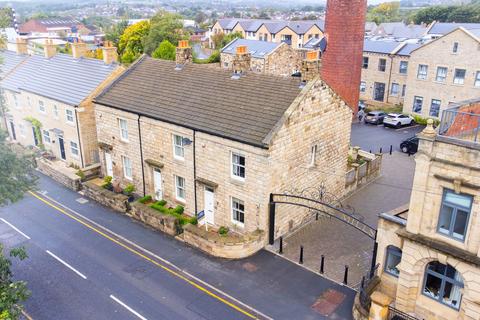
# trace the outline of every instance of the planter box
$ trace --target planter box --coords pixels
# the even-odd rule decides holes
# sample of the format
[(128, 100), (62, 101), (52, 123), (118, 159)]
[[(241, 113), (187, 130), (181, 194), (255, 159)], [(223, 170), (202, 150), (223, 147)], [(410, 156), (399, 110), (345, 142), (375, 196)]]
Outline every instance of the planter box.
[(170, 235), (175, 236), (183, 232), (183, 230), (180, 224), (178, 219), (170, 215), (163, 214), (156, 210), (151, 208), (147, 205), (138, 202), (134, 202), (130, 204), (130, 213), (133, 218), (157, 230), (161, 231)]
[(207, 231), (201, 226), (189, 225), (184, 226), (184, 232), (183, 237), (185, 242), (213, 256), (232, 259), (239, 259), (247, 257), (262, 249), (265, 245), (265, 241), (264, 232), (260, 230), (243, 235), (229, 234), (222, 236), (215, 232)]
[(88, 181), (83, 184), (84, 192), (85, 196), (90, 198), (103, 205), (111, 208), (116, 211), (120, 212), (125, 213), (129, 210), (128, 196), (122, 194), (118, 194), (103, 188), (89, 181)]

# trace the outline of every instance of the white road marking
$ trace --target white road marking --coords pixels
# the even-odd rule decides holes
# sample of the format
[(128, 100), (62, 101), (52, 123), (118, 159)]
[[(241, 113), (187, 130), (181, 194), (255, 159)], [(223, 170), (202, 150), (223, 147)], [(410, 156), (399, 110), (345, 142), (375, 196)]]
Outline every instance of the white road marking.
[(77, 275), (86, 280), (87, 278), (87, 277), (74, 268), (66, 262), (48, 250), (46, 250), (47, 253), (55, 259), (77, 274)]
[(145, 320), (147, 320), (148, 319), (144, 317), (133, 309), (124, 303), (113, 295), (110, 295), (111, 300), (112, 299), (119, 304), (136, 316), (140, 319)]
[(183, 269), (182, 269), (171, 262), (161, 257), (145, 248), (126, 238), (118, 234), (106, 227), (94, 221), (63, 204), (57, 201), (49, 196), (43, 196), (48, 200), (60, 206), (81, 218), (85, 220), (99, 228), (107, 232), (128, 244), (136, 248), (166, 264), (178, 271), (186, 275), (192, 279), (213, 290), (219, 293), (225, 297), (263, 317), (268, 320), (274, 320), (265, 314), (228, 294), (220, 289), (202, 280)]
[(3, 222), (10, 226), (10, 227), (16, 231), (24, 237), (29, 240), (31, 239), (31, 238), (17, 228), (10, 223), (5, 220), (6, 219), (0, 218)]

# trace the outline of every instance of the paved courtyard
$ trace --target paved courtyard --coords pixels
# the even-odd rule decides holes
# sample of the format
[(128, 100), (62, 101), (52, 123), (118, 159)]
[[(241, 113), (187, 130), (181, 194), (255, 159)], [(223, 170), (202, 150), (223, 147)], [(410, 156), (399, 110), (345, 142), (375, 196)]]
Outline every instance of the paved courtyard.
[[(304, 259), (303, 264), (307, 268), (319, 273), (320, 267), (321, 255), (325, 255), (325, 262), (324, 275), (329, 278), (338, 282), (343, 282), (345, 265), (349, 265), (348, 285), (355, 288), (359, 286), (362, 276), (366, 274), (370, 268), (373, 245), (373, 240), (352, 227), (336, 219), (323, 216), (317, 221), (313, 221), (285, 238), (283, 256), (290, 260), (299, 262), (300, 246), (304, 246)], [(386, 212), (408, 203), (410, 196), (415, 164), (414, 157), (396, 151), (392, 155), (385, 154), (382, 162), (381, 176), (376, 180), (365, 186), (343, 201), (343, 204), (353, 208), (355, 216), (376, 229), (379, 213)]]

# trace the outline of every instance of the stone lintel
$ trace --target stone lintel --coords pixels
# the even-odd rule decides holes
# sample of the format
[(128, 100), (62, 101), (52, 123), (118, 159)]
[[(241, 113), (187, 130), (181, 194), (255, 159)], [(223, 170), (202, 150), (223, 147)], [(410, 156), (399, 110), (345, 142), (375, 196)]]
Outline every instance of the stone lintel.
[(164, 164), (156, 160), (152, 159), (146, 159), (145, 161), (148, 165), (159, 168), (163, 168), (164, 166)]
[(480, 189), (480, 185), (473, 184), (466, 182), (462, 179), (462, 180), (455, 179), (455, 178), (448, 177), (441, 175), (437, 174), (433, 174), (436, 179), (449, 182), (455, 185), (459, 184), (464, 187), (476, 190), (478, 190)]
[(216, 188), (218, 187), (218, 184), (210, 180), (204, 178), (198, 177), (197, 176), (196, 181), (200, 183), (211, 187)]

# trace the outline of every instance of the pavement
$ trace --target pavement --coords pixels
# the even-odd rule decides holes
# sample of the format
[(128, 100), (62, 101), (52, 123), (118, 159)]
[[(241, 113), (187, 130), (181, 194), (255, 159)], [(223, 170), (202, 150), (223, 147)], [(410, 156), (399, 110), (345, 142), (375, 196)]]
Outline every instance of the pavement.
[[(367, 274), (371, 266), (371, 261), (373, 246), (373, 240), (352, 227), (338, 220), (326, 217), (321, 217), (318, 221), (312, 221), (288, 236), (284, 240), (284, 257), (296, 263), (299, 261), (300, 251), (300, 246), (304, 246), (304, 257), (303, 266), (315, 272), (319, 272), (321, 261), (321, 255), (324, 255), (324, 276), (340, 283), (344, 281), (345, 265), (349, 267), (347, 281), (350, 287), (357, 289), (363, 275)], [(394, 151), (392, 155), (384, 153), (380, 177), (366, 186), (362, 187), (342, 202), (346, 206), (353, 208), (355, 216), (372, 227), (376, 228), (379, 214), (399, 207), (409, 202), (413, 180), (415, 165), (414, 157)], [(398, 146), (401, 141), (414, 135), (424, 128), (420, 126), (404, 128), (398, 130), (357, 123), (352, 125), (352, 145), (358, 145), (367, 150), (371, 149), (377, 151), (382, 147), (383, 151), (387, 153), (390, 145)], [(276, 245), (278, 249), (278, 239)]]
[(200, 252), (171, 237), (153, 230), (127, 217), (85, 199), (79, 194), (63, 187), (45, 176), (40, 177), (39, 192), (26, 195), (25, 199), (13, 205), (0, 208), (0, 239), (7, 249), (18, 246), (26, 246), (29, 259), (12, 264), (15, 278), (27, 281), (32, 294), (26, 303), (26, 310), (33, 319), (248, 319), (350, 319), (355, 292), (348, 287), (340, 285), (285, 259), (264, 250), (249, 258), (240, 260), (230, 260), (214, 258)]

